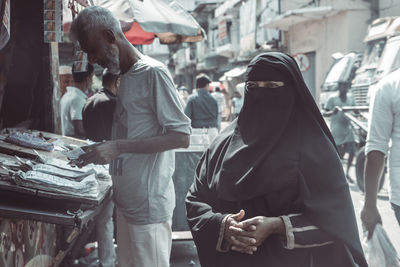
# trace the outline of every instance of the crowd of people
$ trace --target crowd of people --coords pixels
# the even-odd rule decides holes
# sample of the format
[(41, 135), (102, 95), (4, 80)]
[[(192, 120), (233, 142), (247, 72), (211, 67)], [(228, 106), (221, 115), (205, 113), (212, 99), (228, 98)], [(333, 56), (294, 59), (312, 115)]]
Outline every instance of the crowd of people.
[[(172, 179), (175, 163), (173, 148), (188, 148), (192, 130), (205, 128), (213, 133), (211, 145), (205, 151), (196, 169), (193, 182), (186, 199), (187, 218), (202, 266), (367, 266), (361, 246), (348, 183), (353, 181), (349, 174), (356, 147), (351, 125), (338, 108), (355, 105), (354, 100), (348, 96), (346, 83), (339, 85), (339, 94), (328, 101), (327, 110), (321, 114), (303, 79), (295, 60), (289, 55), (277, 51), (258, 55), (248, 64), (243, 91), (237, 90), (228, 102), (223, 88), (210, 86), (212, 80), (203, 72), (196, 77), (196, 87), (190, 95), (184, 86), (176, 87), (172, 77), (165, 65), (141, 53), (126, 40), (118, 21), (108, 10), (94, 6), (83, 9), (71, 25), (71, 36), (88, 55), (89, 63), (86, 71), (76, 71), (74, 67), (60, 67), (60, 106), (63, 135), (88, 138), (98, 143), (84, 147), (85, 154), (80, 156), (81, 166), (89, 164), (109, 164), (113, 182), (113, 199), (98, 224), (97, 238), (105, 245), (99, 248), (101, 266), (147, 266), (169, 266), (172, 241), (172, 216), (175, 205), (175, 194)], [(387, 81), (383, 81), (371, 109), (372, 114), (367, 144), (366, 199), (361, 218), (371, 235), (376, 224), (382, 222), (376, 206), (377, 185), (385, 156), (389, 149), (388, 142), (392, 139), (391, 158), (392, 205), (400, 224), (400, 184), (396, 179), (397, 173), (398, 117), (399, 79), (394, 75)], [(103, 88), (88, 99), (87, 92), (93, 83), (93, 63), (103, 66)], [(116, 233), (117, 250), (114, 252), (112, 215), (114, 208), (116, 215)], [(233, 113), (232, 122), (223, 130), (221, 124), (227, 113)], [(343, 170), (341, 159), (345, 153), (349, 153), (347, 167)], [(331, 125), (329, 130), (322, 115), (330, 117)], [(232, 111), (225, 112), (232, 103)]]

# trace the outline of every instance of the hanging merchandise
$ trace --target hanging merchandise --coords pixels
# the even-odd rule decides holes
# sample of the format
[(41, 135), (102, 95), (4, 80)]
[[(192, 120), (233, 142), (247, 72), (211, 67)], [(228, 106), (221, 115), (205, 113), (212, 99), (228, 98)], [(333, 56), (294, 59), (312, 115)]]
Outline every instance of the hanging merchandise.
[(74, 52), (75, 50), (74, 57), (73, 68), (73, 72), (85, 72), (87, 71), (88, 63), (88, 58), (86, 53), (82, 51), (79, 45), (79, 43), (75, 43), (74, 46)]
[(50, 0), (44, 0), (44, 20), (43, 24), (44, 32), (44, 42), (63, 42), (63, 26), (62, 1)]
[[(10, 0), (0, 0), (0, 26), (0, 50), (6, 45), (10, 37)], [(3, 14), (1, 11), (4, 11)], [(3, 9), (1, 8), (4, 7)]]

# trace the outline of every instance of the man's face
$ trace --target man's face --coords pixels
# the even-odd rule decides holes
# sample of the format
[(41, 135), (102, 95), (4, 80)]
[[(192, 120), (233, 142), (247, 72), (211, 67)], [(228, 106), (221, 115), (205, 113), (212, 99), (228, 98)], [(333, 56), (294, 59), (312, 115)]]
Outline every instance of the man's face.
[(66, 87), (68, 86), (72, 86), (73, 84), (73, 79), (72, 74), (63, 74), (61, 75), (60, 76), (60, 96), (62, 96), (66, 91)]
[(91, 32), (87, 38), (86, 42), (82, 40), (79, 40), (80, 45), (82, 50), (88, 54), (88, 59), (91, 64), (98, 64), (105, 68), (108, 68), (109, 72), (116, 75), (120, 73), (119, 52), (118, 46), (114, 43), (110, 43), (110, 42), (106, 40), (101, 32)]

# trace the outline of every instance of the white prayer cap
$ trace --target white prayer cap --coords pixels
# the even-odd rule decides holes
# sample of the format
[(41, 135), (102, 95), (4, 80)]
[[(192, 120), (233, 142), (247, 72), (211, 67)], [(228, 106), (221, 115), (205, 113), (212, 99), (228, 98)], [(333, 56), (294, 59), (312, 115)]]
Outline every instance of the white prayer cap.
[(59, 67), (59, 75), (63, 75), (70, 74), (72, 75), (72, 67), (65, 65), (63, 65)]

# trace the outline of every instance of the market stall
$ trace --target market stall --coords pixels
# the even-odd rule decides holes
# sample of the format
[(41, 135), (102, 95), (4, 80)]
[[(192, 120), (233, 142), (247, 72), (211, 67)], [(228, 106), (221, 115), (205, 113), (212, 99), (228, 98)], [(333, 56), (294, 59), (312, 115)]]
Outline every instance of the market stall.
[[(69, 166), (66, 154), (78, 146), (85, 145), (85, 141), (42, 132), (31, 132), (11, 130), (0, 135), (0, 194), (1, 198), (0, 207), (0, 266), (32, 266), (36, 263), (42, 263), (38, 266), (59, 266), (67, 256), (72, 259), (78, 256), (80, 248), (86, 243), (94, 221), (104, 205), (111, 199), (111, 178), (104, 167), (92, 166), (79, 170), (75, 167)], [(20, 136), (29, 137), (10, 141), (10, 137)]]

